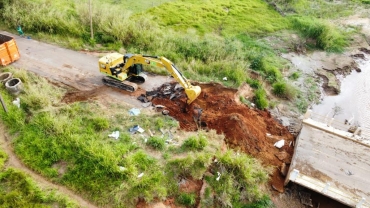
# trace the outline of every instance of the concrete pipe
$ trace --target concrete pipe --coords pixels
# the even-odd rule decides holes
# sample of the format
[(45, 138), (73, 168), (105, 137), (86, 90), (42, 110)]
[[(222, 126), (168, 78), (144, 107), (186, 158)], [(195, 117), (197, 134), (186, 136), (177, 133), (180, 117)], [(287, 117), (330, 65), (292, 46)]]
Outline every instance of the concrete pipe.
[(9, 80), (5, 83), (6, 88), (10, 93), (14, 95), (18, 95), (21, 92), (22, 88), (22, 83), (20, 79), (18, 78), (13, 78)]
[(10, 72), (3, 72), (5, 73), (1, 73), (0, 76), (0, 82), (5, 84), (6, 82), (12, 78), (12, 73)]

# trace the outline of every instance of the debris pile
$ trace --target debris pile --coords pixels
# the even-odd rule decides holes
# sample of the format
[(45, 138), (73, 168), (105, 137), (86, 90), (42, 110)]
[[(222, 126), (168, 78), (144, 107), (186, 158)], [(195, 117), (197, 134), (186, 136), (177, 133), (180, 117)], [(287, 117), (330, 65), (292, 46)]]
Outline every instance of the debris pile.
[[(265, 165), (274, 166), (275, 168), (271, 176), (271, 184), (279, 190), (283, 189), (284, 177), (280, 170), (283, 162), (288, 167), (293, 153), (294, 145), (290, 145), (294, 142), (294, 137), (288, 130), (288, 129), (275, 120), (268, 111), (264, 111), (251, 108), (238, 102), (237, 90), (224, 87), (222, 85), (214, 83), (206, 84), (198, 84), (202, 89), (200, 96), (190, 105), (186, 104), (186, 96), (182, 88), (177, 88), (175, 83), (163, 85), (157, 90), (146, 93), (146, 98), (155, 105), (165, 106), (168, 115), (174, 117), (180, 124), (180, 128), (187, 131), (195, 131), (201, 128), (205, 130), (212, 129), (216, 130), (220, 134), (224, 134), (226, 142), (230, 147), (241, 150), (261, 160)], [(197, 120), (196, 109), (202, 109), (201, 117)], [(273, 146), (278, 141), (280, 149)], [(281, 146), (281, 140), (286, 141)]]

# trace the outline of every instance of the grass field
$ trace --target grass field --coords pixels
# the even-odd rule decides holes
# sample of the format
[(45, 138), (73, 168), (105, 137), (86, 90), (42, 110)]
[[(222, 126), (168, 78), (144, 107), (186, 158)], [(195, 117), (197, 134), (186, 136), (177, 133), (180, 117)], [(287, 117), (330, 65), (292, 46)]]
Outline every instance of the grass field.
[[(214, 198), (223, 198), (233, 204), (249, 204), (257, 203), (261, 200), (266, 201), (260, 188), (268, 180), (268, 169), (262, 167), (258, 161), (243, 154), (237, 154), (233, 151), (219, 152), (224, 137), (211, 132), (196, 132), (191, 136), (183, 136), (172, 133), (176, 145), (162, 143), (171, 139), (169, 134), (162, 135), (161, 131), (170, 131), (177, 128), (178, 123), (171, 118), (158, 114), (149, 116), (144, 111), (138, 117), (130, 116), (128, 112), (129, 108), (122, 105), (112, 104), (105, 106), (98, 102), (78, 102), (70, 104), (65, 104), (60, 101), (65, 91), (50, 84), (44, 79), (22, 70), (11, 68), (4, 69), (10, 71), (24, 83), (24, 92), (19, 96), (21, 100), (21, 109), (11, 104), (14, 97), (7, 93), (4, 87), (0, 87), (0, 91), (8, 107), (9, 113), (0, 112), (1, 119), (13, 135), (15, 152), (27, 166), (56, 183), (60, 183), (81, 194), (100, 206), (127, 207), (133, 207), (140, 198), (148, 202), (169, 197), (177, 197), (181, 195), (178, 185), (180, 178), (195, 179), (202, 179), (205, 173), (209, 171), (216, 176), (207, 178), (210, 194), (205, 199), (210, 206), (219, 206), (220, 200), (209, 202)], [(142, 128), (156, 132), (153, 137), (147, 135), (129, 134), (128, 129), (138, 123)], [(216, 180), (217, 175), (213, 170), (223, 170), (223, 174), (229, 177), (223, 177), (220, 182)], [(120, 131), (120, 135), (118, 140), (107, 137), (112, 131)], [(229, 187), (219, 187), (219, 184), (229, 183)], [(216, 157), (220, 162), (216, 164), (211, 161)], [(242, 201), (238, 199), (241, 194), (245, 196)]]
[[(349, 33), (345, 29), (330, 23), (330, 19), (352, 14), (355, 6), (366, 5), (365, 0), (336, 2), (321, 0), (314, 1), (304, 0), (291, 1), (233, 0), (202, 0), (150, 1), (92, 0), (94, 39), (90, 38), (89, 6), (87, 0), (50, 1), (46, 0), (9, 0), (0, 2), (0, 23), (2, 28), (16, 33), (16, 26), (21, 25), (25, 33), (33, 38), (56, 43), (72, 49), (111, 50), (165, 56), (175, 63), (187, 77), (200, 81), (220, 81), (224, 76), (229, 78), (225, 85), (237, 87), (246, 82), (256, 89), (253, 101), (262, 109), (269, 107), (269, 98), (266, 89), (271, 89), (275, 96), (294, 101), (298, 93), (300, 110), (304, 111), (311, 93), (304, 95), (288, 84), (282, 72), (289, 69), (289, 63), (280, 57), (280, 52), (293, 52), (295, 43), (289, 38), (296, 33), (302, 43), (309, 39), (311, 45), (307, 46), (310, 50), (343, 51), (348, 44)], [(210, 186), (207, 197), (201, 203), (208, 207), (225, 205), (219, 201), (229, 202), (236, 207), (240, 206), (240, 194), (249, 200), (244, 203), (268, 204), (260, 207), (269, 207), (269, 202), (259, 188), (267, 180), (268, 172), (259, 162), (245, 155), (238, 159), (232, 151), (220, 153), (216, 144), (223, 139), (212, 134), (197, 135), (178, 141), (182, 147), (164, 145), (165, 138), (158, 135), (148, 139), (148, 144), (140, 137), (127, 133), (127, 129), (138, 123), (146, 129), (154, 129), (158, 132), (164, 126), (176, 127), (176, 121), (158, 115), (130, 117), (125, 106), (106, 106), (122, 113), (106, 112), (101, 104), (94, 102), (83, 102), (67, 104), (59, 102), (66, 90), (54, 87), (43, 79), (18, 69), (6, 68), (21, 77), (25, 84), (25, 93), (21, 94), (22, 105), (20, 110), (11, 104), (13, 97), (0, 89), (10, 107), (10, 114), (0, 113), (1, 118), (15, 137), (14, 146), (17, 155), (30, 167), (54, 182), (63, 184), (87, 197), (99, 205), (110, 205), (118, 207), (129, 204), (133, 206), (138, 198), (148, 201), (158, 198), (175, 197), (179, 203), (191, 205), (194, 201), (194, 195), (179, 192), (177, 184), (180, 176), (199, 178), (213, 165), (210, 158), (215, 157), (224, 162), (221, 167), (231, 171), (218, 184), (213, 177), (205, 177)], [(106, 136), (117, 129), (122, 133), (119, 140), (112, 140)], [(273, 44), (270, 40), (280, 36), (285, 48)], [(180, 148), (188, 148), (191, 154), (185, 156)], [(60, 166), (67, 167), (66, 173), (60, 173)], [(256, 80), (250, 77), (250, 72), (259, 76)], [(212, 142), (202, 143), (204, 137)], [(244, 174), (249, 178), (237, 180)], [(245, 166), (247, 160), (251, 166)]]

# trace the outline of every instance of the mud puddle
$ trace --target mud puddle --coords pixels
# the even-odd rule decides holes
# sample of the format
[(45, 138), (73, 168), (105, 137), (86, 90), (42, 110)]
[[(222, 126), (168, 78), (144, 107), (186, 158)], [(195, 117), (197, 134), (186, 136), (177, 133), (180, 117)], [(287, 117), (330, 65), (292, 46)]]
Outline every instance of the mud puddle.
[(340, 110), (340, 112), (336, 114), (334, 119), (343, 123), (347, 120), (353, 125), (362, 126), (364, 133), (368, 136), (370, 136), (370, 85), (369, 81), (370, 73), (370, 56), (366, 54), (365, 59), (356, 59), (357, 62), (361, 71), (360, 73), (354, 71), (349, 75), (341, 79), (341, 83), (340, 94), (335, 96), (329, 96), (325, 97), (321, 103), (317, 105), (313, 106), (313, 112), (322, 115), (326, 115), (330, 118), (334, 116), (334, 111), (333, 109), (336, 105)]

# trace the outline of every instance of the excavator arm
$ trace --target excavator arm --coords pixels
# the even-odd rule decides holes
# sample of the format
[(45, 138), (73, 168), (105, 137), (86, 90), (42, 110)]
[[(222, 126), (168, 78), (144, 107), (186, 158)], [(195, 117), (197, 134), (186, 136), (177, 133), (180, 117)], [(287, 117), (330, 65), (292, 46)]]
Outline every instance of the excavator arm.
[(185, 90), (185, 92), (188, 98), (187, 103), (189, 104), (193, 102), (199, 95), (201, 92), (201, 88), (198, 86), (193, 86), (182, 74), (171, 61), (164, 57), (160, 56), (150, 56), (144, 55), (137, 54), (130, 56), (126, 61), (125, 66), (124, 64), (122, 71), (126, 71), (129, 67), (134, 65), (135, 64), (152, 65), (150, 66), (162, 67), (166, 69), (179, 83)]

